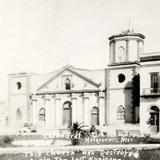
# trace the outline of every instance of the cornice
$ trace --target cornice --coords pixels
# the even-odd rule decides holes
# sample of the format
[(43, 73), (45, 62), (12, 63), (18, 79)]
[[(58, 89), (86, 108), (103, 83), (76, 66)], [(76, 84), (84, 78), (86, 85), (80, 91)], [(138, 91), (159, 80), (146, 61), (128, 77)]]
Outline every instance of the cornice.
[(137, 33), (125, 33), (123, 34), (113, 35), (108, 38), (110, 40), (117, 38), (126, 37), (131, 36), (132, 37), (136, 36), (141, 38), (144, 39), (145, 39), (145, 36), (143, 34)]

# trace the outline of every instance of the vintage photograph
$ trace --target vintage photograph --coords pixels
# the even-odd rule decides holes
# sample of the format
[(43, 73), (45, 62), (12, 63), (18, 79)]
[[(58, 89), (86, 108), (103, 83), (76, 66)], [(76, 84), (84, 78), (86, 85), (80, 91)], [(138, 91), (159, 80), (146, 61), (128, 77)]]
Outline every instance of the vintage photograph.
[(156, 0), (40, 0), (0, 0), (0, 105), (0, 160), (160, 160), (160, 47), (159, 43), (160, 25), (160, 1)]

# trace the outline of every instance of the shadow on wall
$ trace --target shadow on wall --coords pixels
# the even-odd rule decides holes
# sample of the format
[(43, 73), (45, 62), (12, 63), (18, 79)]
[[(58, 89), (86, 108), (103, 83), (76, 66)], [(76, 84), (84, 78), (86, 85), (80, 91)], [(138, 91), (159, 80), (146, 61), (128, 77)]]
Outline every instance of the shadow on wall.
[(136, 111), (137, 108), (139, 111), (140, 107), (139, 109), (140, 105), (140, 76), (141, 75), (137, 74), (133, 77), (132, 82), (132, 88), (133, 86), (132, 93), (132, 108), (133, 116), (132, 120), (133, 118), (133, 123), (139, 123), (139, 112)]
[(132, 81), (127, 83), (125, 86), (124, 90), (125, 102), (125, 123), (137, 123), (139, 120), (139, 115), (136, 115), (136, 108), (139, 109), (140, 101), (140, 79), (139, 74), (136, 74), (132, 79)]
[(132, 121), (132, 108), (131, 95), (132, 89), (131, 91), (131, 86), (132, 86), (131, 82), (127, 82), (127, 83), (124, 88), (124, 93), (125, 101), (124, 105), (125, 103), (124, 109), (125, 107), (125, 118), (124, 116), (125, 120), (125, 123), (131, 123)]

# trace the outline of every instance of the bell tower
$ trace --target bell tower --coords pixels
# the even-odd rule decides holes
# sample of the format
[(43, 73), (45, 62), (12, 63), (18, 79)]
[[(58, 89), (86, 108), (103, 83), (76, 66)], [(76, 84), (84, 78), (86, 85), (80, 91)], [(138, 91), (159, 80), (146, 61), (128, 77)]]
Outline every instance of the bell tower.
[(143, 47), (144, 41), (143, 41), (145, 37), (144, 35), (138, 33), (134, 33), (130, 31), (125, 31), (127, 32), (123, 32), (120, 34), (111, 36), (110, 38), (109, 36), (109, 41), (110, 53), (109, 57), (110, 57), (109, 61), (110, 65), (115, 64), (131, 63), (135, 62), (135, 63), (140, 61), (139, 55), (142, 53), (143, 53)]
[(106, 70), (106, 96), (107, 100), (106, 109), (106, 123), (110, 126), (116, 126), (120, 124), (125, 125), (125, 123), (137, 123), (139, 120), (139, 90), (140, 88), (139, 83), (140, 55), (143, 51), (144, 40), (145, 36), (139, 33), (135, 33), (130, 31), (131, 30), (127, 30), (127, 31), (120, 34), (109, 37), (109, 49), (110, 47), (109, 56), (109, 64), (107, 69)]

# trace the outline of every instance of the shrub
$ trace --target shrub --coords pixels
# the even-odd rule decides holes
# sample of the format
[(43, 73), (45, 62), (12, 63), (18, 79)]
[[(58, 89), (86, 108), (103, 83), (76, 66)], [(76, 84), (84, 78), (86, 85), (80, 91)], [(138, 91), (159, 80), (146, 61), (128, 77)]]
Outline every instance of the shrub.
[(4, 136), (6, 137), (2, 137), (4, 138), (2, 139), (5, 144), (11, 144), (13, 140), (11, 137), (7, 136)]
[(13, 140), (14, 139), (8, 136), (4, 136), (0, 138), (0, 146), (5, 147), (7, 145), (12, 145)]
[(35, 126), (34, 126), (30, 128), (30, 131), (33, 132), (37, 132), (37, 130)]
[(74, 145), (79, 145), (80, 143), (79, 139), (75, 138), (72, 138), (71, 140), (71, 144)]
[(83, 128), (87, 126), (84, 126), (81, 122), (80, 124), (77, 122), (75, 122), (71, 128), (71, 135), (72, 133), (71, 143), (72, 145), (76, 145), (80, 144), (80, 140), (84, 138), (89, 136), (89, 132), (83, 129)]

